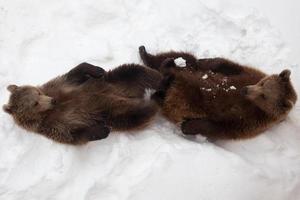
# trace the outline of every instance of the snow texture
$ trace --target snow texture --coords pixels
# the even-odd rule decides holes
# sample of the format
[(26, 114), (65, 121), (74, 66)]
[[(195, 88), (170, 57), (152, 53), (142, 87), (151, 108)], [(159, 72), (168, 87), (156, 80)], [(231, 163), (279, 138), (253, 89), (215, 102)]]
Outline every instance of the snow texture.
[[(107, 139), (90, 143), (79, 147), (58, 144), (41, 136), (27, 132), (15, 125), (11, 117), (0, 111), (0, 199), (7, 200), (26, 199), (30, 200), (55, 199), (92, 200), (96, 199), (115, 200), (145, 200), (149, 199), (176, 200), (211, 200), (215, 199), (246, 200), (270, 199), (275, 200), (300, 200), (300, 108), (298, 103), (287, 119), (256, 138), (243, 141), (220, 141), (214, 144), (203, 140), (200, 141), (181, 137), (179, 129), (158, 115), (154, 123), (143, 131), (112, 133)], [(299, 65), (291, 65), (287, 58), (289, 50), (282, 41), (279, 33), (270, 25), (268, 20), (254, 10), (223, 0), (192, 0), (188, 1), (174, 0), (154, 0), (150, 1), (138, 0), (93, 0), (87, 1), (73, 0), (29, 1), (9, 0), (0, 0), (0, 104), (6, 103), (9, 95), (6, 89), (7, 84), (41, 84), (58, 75), (64, 73), (77, 64), (84, 61), (110, 69), (124, 63), (140, 63), (138, 55), (138, 46), (144, 44), (151, 53), (160, 52), (172, 49), (193, 52), (200, 58), (205, 57), (223, 56), (244, 64), (256, 66), (269, 73), (277, 73), (286, 67), (292, 69), (292, 79), (299, 95), (300, 74)]]
[(174, 61), (177, 66), (182, 67), (186, 67), (186, 60), (181, 57), (178, 58), (174, 60)]

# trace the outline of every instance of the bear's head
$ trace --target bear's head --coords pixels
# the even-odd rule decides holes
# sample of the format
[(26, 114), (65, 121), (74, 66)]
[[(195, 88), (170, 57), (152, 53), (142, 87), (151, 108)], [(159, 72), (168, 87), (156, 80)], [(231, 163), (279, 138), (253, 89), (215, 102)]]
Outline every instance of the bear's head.
[(241, 92), (246, 98), (252, 102), (262, 110), (266, 113), (270, 115), (277, 116), (287, 114), (292, 108), (296, 102), (297, 96), (295, 91), (290, 80), (291, 71), (286, 69), (281, 72), (280, 74), (276, 74), (268, 76), (259, 81), (256, 85), (252, 85), (242, 88)]
[(11, 93), (8, 104), (4, 105), (3, 108), (4, 111), (10, 114), (15, 118), (21, 118), (34, 119), (41, 116), (40, 115), (40, 114), (53, 108), (55, 104), (55, 99), (46, 95), (39, 89), (35, 87), (31, 86), (23, 86), (9, 85), (7, 88)]

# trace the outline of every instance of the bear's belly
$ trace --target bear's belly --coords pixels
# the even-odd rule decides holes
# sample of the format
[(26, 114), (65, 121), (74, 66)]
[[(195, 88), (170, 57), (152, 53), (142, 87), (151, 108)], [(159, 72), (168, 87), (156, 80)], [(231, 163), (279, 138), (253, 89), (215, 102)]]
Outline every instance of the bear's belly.
[(162, 112), (167, 118), (176, 123), (180, 123), (186, 118), (202, 118), (207, 117), (217, 119), (242, 119), (246, 117), (247, 113), (246, 111), (248, 106), (244, 98), (240, 94), (240, 89), (247, 85), (247, 83), (219, 75), (209, 76), (205, 79), (199, 78), (203, 75), (199, 73), (195, 76), (199, 80), (193, 85), (186, 84), (189, 80), (185, 79), (181, 79), (175, 82), (172, 87), (169, 88), (162, 107)]
[(186, 118), (201, 118), (206, 116), (204, 111), (200, 109), (200, 110), (195, 108), (200, 106), (198, 105), (191, 105), (187, 100), (185, 94), (176, 88), (171, 88), (169, 89), (162, 107), (162, 112), (164, 116), (165, 116), (170, 120), (175, 123), (179, 123), (183, 121), (185, 117)]

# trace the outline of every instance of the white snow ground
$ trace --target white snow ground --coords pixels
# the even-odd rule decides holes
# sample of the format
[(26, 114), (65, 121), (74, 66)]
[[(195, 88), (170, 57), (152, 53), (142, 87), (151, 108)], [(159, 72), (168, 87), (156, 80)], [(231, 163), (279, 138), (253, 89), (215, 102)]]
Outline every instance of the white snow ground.
[[(0, 110), (0, 200), (28, 199), (32, 200), (55, 199), (92, 200), (96, 199), (115, 200), (145, 200), (149, 199), (176, 200), (186, 199), (191, 200), (260, 200), (264, 199), (281, 200), (300, 200), (300, 107), (298, 103), (285, 122), (274, 127), (261, 136), (245, 141), (228, 141), (215, 144), (188, 140), (178, 135), (179, 130), (158, 115), (155, 123), (143, 131), (132, 133), (113, 133), (107, 139), (76, 147), (58, 144), (36, 134), (28, 133), (16, 126), (8, 115)], [(5, 88), (9, 84), (41, 84), (83, 61), (94, 63), (108, 69), (127, 62), (139, 62), (137, 47), (143, 43), (152, 53), (171, 49), (192, 51), (200, 57), (217, 56), (224, 56), (246, 64), (257, 66), (270, 73), (280, 72), (285, 67), (291, 68), (293, 81), (299, 95), (300, 76), (299, 65), (292, 65), (288, 59), (289, 50), (283, 42), (278, 31), (271, 26), (268, 20), (255, 10), (223, 0), (198, 1), (160, 0), (145, 1), (141, 0), (93, 0), (87, 1), (71, 0), (36, 1), (0, 0), (0, 103), (7, 103), (8, 93)]]

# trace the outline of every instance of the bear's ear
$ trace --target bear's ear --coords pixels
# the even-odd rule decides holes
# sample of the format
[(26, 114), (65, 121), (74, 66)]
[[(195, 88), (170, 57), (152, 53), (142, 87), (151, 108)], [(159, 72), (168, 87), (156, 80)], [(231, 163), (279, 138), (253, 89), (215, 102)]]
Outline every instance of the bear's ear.
[(5, 104), (4, 106), (3, 104), (3, 110), (6, 112), (10, 114), (12, 113), (12, 109), (10, 105)]
[(285, 108), (289, 109), (293, 107), (293, 102), (289, 100), (285, 100), (284, 102), (283, 100), (282, 106)]
[(8, 91), (13, 92), (19, 87), (15, 85), (9, 85), (7, 88)]
[(289, 81), (290, 76), (291, 72), (290, 70), (286, 69), (282, 71), (279, 75), (280, 78), (284, 81)]

